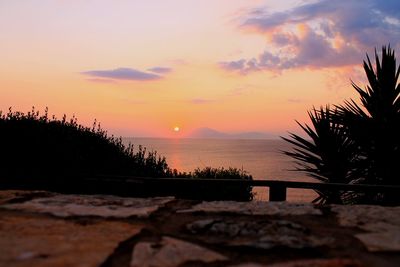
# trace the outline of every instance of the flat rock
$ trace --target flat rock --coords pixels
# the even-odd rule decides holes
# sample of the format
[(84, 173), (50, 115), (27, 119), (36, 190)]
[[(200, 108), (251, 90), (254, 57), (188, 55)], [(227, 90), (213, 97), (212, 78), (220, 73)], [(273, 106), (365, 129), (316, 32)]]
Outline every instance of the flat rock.
[(387, 207), (367, 205), (341, 206), (339, 205), (334, 205), (331, 210), (337, 214), (339, 225), (347, 227), (356, 227), (367, 232), (364, 233), (355, 234), (355, 237), (359, 239), (366, 247), (370, 251), (400, 251), (400, 207)]
[(249, 215), (276, 215), (280, 216), (291, 215), (322, 215), (322, 212), (311, 204), (305, 203), (274, 202), (255, 201), (249, 202), (221, 201), (215, 201), (211, 202), (203, 202), (194, 206), (189, 209), (177, 211), (181, 213), (192, 212), (226, 213), (231, 213)]
[(0, 191), (0, 205), (3, 204), (7, 203), (12, 200), (16, 198), (21, 191), (15, 190), (6, 190), (4, 191)]
[(299, 260), (286, 262), (273, 264), (263, 265), (265, 264), (252, 263), (248, 263), (231, 266), (229, 267), (362, 267), (361, 263), (357, 260), (349, 259), (333, 258), (335, 259), (319, 259)]
[(244, 236), (250, 237), (267, 235), (278, 232), (282, 234), (288, 234), (301, 232), (302, 233), (308, 233), (308, 229), (297, 223), (286, 220), (237, 220), (218, 218), (209, 218), (211, 219), (198, 220), (191, 223), (185, 227), (193, 234), (202, 234), (215, 236), (216, 235), (220, 235), (230, 237), (235, 237)]
[(19, 203), (2, 205), (0, 207), (13, 210), (19, 210), (31, 212), (47, 213), (59, 217), (84, 216), (95, 216), (107, 218), (125, 218), (133, 216), (135, 217), (146, 218), (152, 213), (167, 203), (173, 200), (173, 197), (147, 198), (123, 198), (114, 196), (100, 195), (58, 195), (50, 197), (34, 199), (23, 203)]
[(14, 190), (2, 190), (4, 191), (0, 191), (0, 205), (13, 202), (22, 202), (33, 198), (40, 197), (46, 197), (53, 196), (56, 194), (45, 191), (34, 191)]
[(105, 261), (118, 245), (122, 241), (126, 240), (139, 232), (143, 227), (139, 225), (129, 224), (124, 222), (108, 221), (104, 221), (92, 223), (82, 224), (77, 223), (71, 220), (64, 220), (42, 216), (22, 215), (9, 215), (0, 217), (0, 266), (15, 267), (67, 267), (71, 266), (86, 267), (91, 267), (98, 266)]
[(130, 267), (175, 267), (190, 261), (197, 261), (205, 263), (209, 263), (217, 261), (224, 261), (228, 259), (225, 256), (195, 244), (169, 237), (163, 237), (160, 242), (139, 242), (134, 248), (130, 265)]
[(384, 232), (368, 233), (356, 234), (355, 237), (357, 238), (367, 247), (368, 251), (374, 252), (383, 251), (400, 251), (400, 232), (398, 231), (388, 231)]
[(313, 248), (323, 246), (329, 246), (334, 240), (332, 238), (313, 235), (309, 229), (297, 223), (285, 220), (259, 220), (243, 221), (216, 218), (218, 219), (210, 219), (200, 220), (190, 223), (186, 227), (189, 232), (198, 236), (205, 236), (204, 241), (210, 243), (223, 244), (227, 246), (237, 246), (264, 249), (270, 249), (280, 247), (295, 249)]
[(378, 232), (387, 231), (388, 229), (399, 230), (400, 228), (400, 207), (387, 207), (368, 205), (356, 205), (350, 206), (336, 205), (332, 205), (332, 211), (337, 213), (337, 217), (341, 226), (352, 227), (357, 227), (363, 230), (373, 232)]

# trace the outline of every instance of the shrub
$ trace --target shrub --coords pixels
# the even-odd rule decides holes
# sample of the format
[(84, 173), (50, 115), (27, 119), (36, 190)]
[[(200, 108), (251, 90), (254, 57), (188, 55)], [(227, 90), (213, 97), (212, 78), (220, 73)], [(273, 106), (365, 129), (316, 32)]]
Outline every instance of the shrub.
[[(243, 201), (252, 200), (254, 196), (251, 186), (218, 184), (218, 186), (205, 188), (207, 187), (197, 189), (205, 191), (202, 194), (208, 199), (228, 199), (232, 200)], [(253, 180), (252, 176), (245, 171), (240, 169), (234, 168), (216, 168), (206, 167), (202, 169), (198, 168), (192, 173), (191, 172), (189, 176), (194, 179), (201, 179), (205, 178), (218, 180), (221, 179), (246, 180)]]
[(15, 112), (10, 108), (7, 114), (0, 113), (0, 187), (10, 187), (57, 190), (64, 192), (103, 193), (113, 194), (150, 196), (159, 193), (170, 195), (184, 196), (188, 198), (207, 199), (225, 199), (252, 200), (251, 187), (225, 187), (221, 185), (216, 189), (210, 186), (199, 188), (187, 187), (177, 188), (169, 186), (162, 188), (153, 185), (149, 187), (143, 184), (121, 184), (121, 180), (103, 182), (94, 180), (90, 181), (86, 178), (105, 176), (118, 178), (118, 176), (163, 178), (168, 177), (183, 177), (196, 179), (207, 178), (207, 174), (214, 178), (251, 179), (251, 176), (236, 169), (216, 169), (206, 168), (202, 170), (198, 169), (191, 173), (181, 173), (176, 170), (170, 170), (165, 158), (158, 156), (157, 151), (149, 151), (139, 145), (136, 150), (132, 144), (125, 146), (120, 138), (110, 137), (95, 120), (92, 127), (86, 127), (79, 124), (74, 116), (68, 121), (65, 114), (61, 120), (53, 116), (49, 119), (47, 107), (43, 115), (34, 109), (27, 113)]
[(75, 117), (67, 120), (65, 114), (61, 121), (54, 117), (48, 118), (47, 108), (43, 116), (33, 109), (26, 114), (19, 112), (14, 112), (10, 109), (7, 114), (0, 114), (0, 145), (1, 149), (0, 158), (2, 177), (10, 177), (14, 179), (53, 179), (60, 178), (77, 179), (81, 176), (91, 176), (101, 174), (130, 175), (160, 177), (168, 175), (170, 171), (164, 158), (158, 157), (155, 151), (146, 153), (146, 149), (139, 146), (138, 151), (134, 153), (134, 146), (124, 147), (121, 138), (109, 137), (96, 121), (91, 128), (80, 125)]
[[(375, 69), (367, 54), (367, 61), (364, 61), (364, 69), (369, 83), (364, 90), (352, 82), (353, 87), (360, 96), (360, 104), (353, 100), (346, 101), (343, 105), (339, 105), (333, 110), (328, 107), (308, 113), (312, 122), (312, 126), (299, 124), (309, 137), (304, 138), (292, 133), (289, 138), (282, 138), (295, 146), (294, 151), (288, 151), (284, 152), (298, 161), (300, 166), (297, 170), (304, 171), (311, 176), (325, 182), (353, 183), (383, 185), (400, 185), (400, 172), (397, 165), (400, 161), (400, 87), (398, 80), (400, 69), (397, 65), (394, 51), (389, 47), (382, 47), (381, 61), (375, 50)], [(336, 193), (318, 191), (320, 197), (317, 201), (336, 203), (359, 203), (400, 204), (400, 198), (394, 194), (372, 193), (350, 193), (342, 192)]]

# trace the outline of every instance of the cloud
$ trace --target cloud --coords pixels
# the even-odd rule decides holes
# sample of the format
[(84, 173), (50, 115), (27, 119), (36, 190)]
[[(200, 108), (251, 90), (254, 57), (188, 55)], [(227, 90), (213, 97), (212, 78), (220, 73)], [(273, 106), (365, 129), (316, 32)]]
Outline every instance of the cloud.
[(148, 69), (147, 70), (154, 73), (163, 74), (170, 73), (172, 70), (172, 68), (166, 67), (161, 67), (155, 66), (157, 67), (153, 67)]
[(271, 12), (267, 7), (259, 7), (242, 16), (240, 29), (265, 36), (267, 40), (265, 51), (252, 58), (242, 58), (229, 61), (219, 62), (220, 67), (226, 70), (244, 73), (261, 70), (279, 70), (297, 68), (325, 68), (347, 66), (359, 64), (365, 52), (377, 47), (391, 43), (393, 47), (400, 48), (400, 1), (396, 0), (381, 1), (377, 0), (367, 0), (363, 1), (353, 0), (332, 1), (328, 0), (320, 0), (301, 5), (285, 11)]
[(119, 80), (144, 81), (157, 80), (162, 78), (162, 76), (155, 74), (141, 71), (129, 68), (116, 68), (118, 69), (106, 70), (94, 70), (82, 72), (80, 73), (82, 74), (94, 77)]
[(219, 63), (220, 67), (226, 70), (230, 71), (234, 71), (241, 70), (245, 68), (246, 60), (244, 59), (239, 59), (239, 60), (227, 62), (221, 62)]
[(90, 78), (86, 79), (87, 81), (99, 83), (111, 84), (115, 84), (118, 82), (116, 81), (111, 79), (95, 78)]

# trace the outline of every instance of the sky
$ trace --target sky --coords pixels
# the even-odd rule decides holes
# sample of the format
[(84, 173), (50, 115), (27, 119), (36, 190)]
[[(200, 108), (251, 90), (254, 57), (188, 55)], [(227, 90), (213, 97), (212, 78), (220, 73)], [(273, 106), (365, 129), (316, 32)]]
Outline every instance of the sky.
[[(366, 54), (373, 55), (374, 49), (389, 44), (400, 54), (400, 0), (317, 0), (311, 1), (289, 0), (271, 1), (249, 0), (116, 0), (0, 0), (0, 110), (7, 111), (9, 107), (26, 113), (33, 107), (41, 111), (48, 107), (49, 113), (61, 118), (63, 114), (77, 117), (79, 123), (90, 126), (95, 119), (111, 134), (118, 136), (180, 137), (199, 127), (207, 127), (229, 133), (255, 131), (282, 134), (288, 131), (299, 131), (295, 121), (307, 122), (307, 110), (327, 104), (339, 104), (347, 99), (356, 97), (350, 83), (351, 79), (362, 86), (366, 83), (361, 66)], [(173, 131), (178, 126), (180, 131)]]

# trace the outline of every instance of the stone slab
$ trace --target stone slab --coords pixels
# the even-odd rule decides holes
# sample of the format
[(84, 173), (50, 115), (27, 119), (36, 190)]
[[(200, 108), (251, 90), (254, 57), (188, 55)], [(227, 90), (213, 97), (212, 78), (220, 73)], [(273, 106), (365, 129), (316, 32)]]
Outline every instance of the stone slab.
[(285, 220), (261, 220), (257, 219), (249, 221), (215, 218), (195, 221), (185, 226), (189, 232), (197, 236), (205, 236), (204, 241), (210, 243), (223, 244), (227, 246), (237, 246), (264, 249), (269, 249), (283, 247), (294, 249), (299, 249), (314, 248), (324, 246), (328, 246), (334, 242), (334, 238), (323, 236), (318, 236), (312, 233), (307, 227), (291, 221)]
[(370, 251), (400, 251), (400, 207), (387, 207), (367, 205), (341, 206), (339, 205), (333, 205), (331, 210), (337, 214), (338, 221), (341, 226), (359, 228), (367, 233), (363, 233), (355, 234), (355, 237), (359, 239), (366, 247)]
[(400, 225), (400, 207), (388, 207), (369, 205), (356, 205), (350, 206), (336, 205), (332, 205), (331, 210), (336, 213), (337, 213), (337, 217), (341, 226), (352, 227), (357, 227), (366, 231), (377, 232), (385, 231), (389, 229), (399, 229)]
[(270, 264), (246, 263), (237, 265), (229, 266), (230, 267), (364, 267), (358, 260), (349, 259), (333, 258), (335, 259), (317, 259), (299, 260), (280, 263)]
[(400, 230), (398, 231), (388, 231), (384, 232), (368, 233), (356, 234), (355, 237), (359, 239), (366, 247), (369, 251), (373, 252), (386, 251), (400, 251)]
[(125, 198), (113, 196), (101, 195), (58, 195), (50, 197), (34, 199), (23, 203), (7, 204), (0, 206), (2, 208), (13, 210), (18, 210), (30, 212), (47, 213), (59, 217), (88, 216), (95, 216), (107, 218), (124, 218), (133, 217), (146, 218), (161, 207), (175, 198), (171, 197), (147, 198)]
[(100, 221), (84, 224), (75, 222), (71, 220), (64, 220), (50, 217), (26, 215), (8, 215), (0, 217), (0, 266), (15, 267), (90, 267), (100, 266), (116, 248), (120, 242), (125, 240), (140, 232), (142, 226), (123, 222), (109, 221)]
[(322, 212), (311, 204), (305, 203), (274, 202), (255, 201), (249, 202), (221, 201), (215, 201), (211, 202), (203, 202), (194, 206), (189, 209), (177, 211), (180, 213), (195, 212), (220, 213), (230, 213), (248, 215), (276, 215), (280, 216), (293, 215), (322, 215)]
[(162, 237), (161, 242), (139, 242), (134, 248), (130, 265), (130, 267), (176, 267), (190, 261), (197, 261), (205, 263), (209, 263), (217, 261), (224, 261), (228, 259), (226, 257), (218, 253), (195, 244), (169, 237)]
[(44, 191), (35, 191), (15, 190), (0, 190), (0, 205), (12, 202), (22, 202), (25, 200), (34, 198), (39, 197), (49, 197), (55, 195), (55, 194), (50, 192)]

